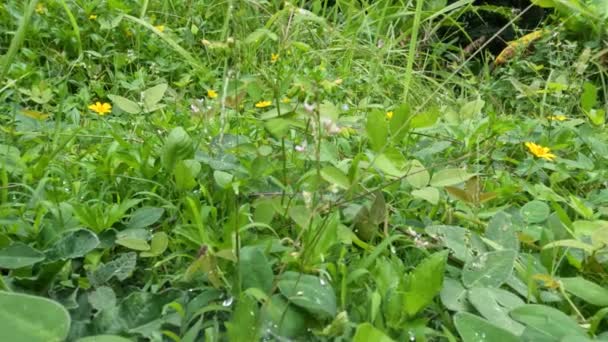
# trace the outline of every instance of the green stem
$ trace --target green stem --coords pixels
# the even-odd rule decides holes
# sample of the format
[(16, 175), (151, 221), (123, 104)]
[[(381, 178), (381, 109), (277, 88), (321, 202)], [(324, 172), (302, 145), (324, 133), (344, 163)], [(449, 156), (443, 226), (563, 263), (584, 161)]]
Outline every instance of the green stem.
[(404, 100), (407, 101), (412, 75), (413, 69), (413, 65), (416, 53), (417, 43), (417, 39), (421, 20), (422, 6), (425, 0), (417, 0), (416, 7), (412, 29), (412, 33), (410, 39), (405, 77), (404, 80)]
[(25, 38), (25, 34), (34, 11), (39, 0), (30, 0), (15, 35), (11, 41), (9, 48), (6, 54), (0, 61), (0, 82), (3, 81), (6, 74)]
[(66, 0), (61, 0), (61, 3), (72, 26), (73, 31), (77, 41), (78, 53), (78, 55), (80, 59), (83, 55), (83, 50), (79, 27), (75, 18), (73, 14), (67, 5), (65, 1)]

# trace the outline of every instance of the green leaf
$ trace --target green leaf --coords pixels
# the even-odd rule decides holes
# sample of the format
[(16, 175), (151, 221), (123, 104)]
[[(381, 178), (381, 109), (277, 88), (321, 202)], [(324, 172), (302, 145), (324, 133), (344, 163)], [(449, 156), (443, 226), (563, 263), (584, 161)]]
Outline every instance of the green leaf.
[(186, 131), (181, 127), (176, 127), (171, 130), (164, 144), (161, 158), (166, 169), (172, 171), (180, 160), (193, 159), (194, 153), (194, 148), (192, 140)]
[(401, 142), (408, 131), (408, 119), (410, 118), (411, 112), (409, 105), (403, 104), (393, 110), (393, 116), (389, 122), (389, 127), (392, 141), (394, 146), (398, 146)]
[(230, 321), (226, 323), (228, 337), (227, 341), (259, 341), (260, 339), (259, 333), (258, 314), (259, 308), (255, 299), (245, 294), (242, 294), (236, 305), (236, 307), (233, 312)]
[(143, 93), (143, 98), (144, 108), (147, 110), (151, 110), (163, 97), (168, 87), (167, 83), (162, 83), (147, 89)]
[(440, 187), (454, 185), (465, 182), (476, 174), (471, 174), (462, 169), (456, 168), (449, 168), (447, 169), (441, 170), (433, 174), (430, 183), (431, 186)]
[(358, 325), (355, 334), (353, 338), (353, 342), (392, 342), (393, 340), (385, 334), (380, 330), (379, 330), (369, 323), (363, 323)]
[(462, 106), (460, 110), (460, 114), (461, 118), (466, 119), (470, 119), (478, 115), (481, 111), (485, 105), (485, 101), (478, 99), (479, 100), (474, 100), (467, 103)]
[(519, 338), (510, 332), (495, 325), (482, 318), (466, 312), (459, 312), (454, 317), (454, 323), (458, 332), (462, 338), (462, 342), (502, 341), (500, 342), (520, 342)]
[(512, 318), (524, 324), (558, 340), (565, 336), (570, 335), (586, 336), (585, 331), (571, 318), (561, 311), (548, 306), (536, 304), (527, 304), (512, 310), (510, 314)]
[(278, 36), (273, 32), (272, 31), (265, 28), (259, 28), (249, 34), (244, 40), (243, 42), (246, 44), (257, 44), (263, 42), (264, 38), (268, 38), (274, 41), (278, 40)]
[(261, 318), (262, 326), (267, 326), (273, 333), (290, 338), (296, 337), (302, 335), (306, 331), (307, 325), (307, 316), (301, 309), (293, 305), (290, 305), (280, 294), (275, 294), (270, 299), (262, 308)]
[(151, 240), (150, 250), (140, 253), (140, 257), (155, 257), (160, 255), (167, 249), (169, 241), (168, 237), (166, 233), (161, 231), (154, 234)]
[(129, 252), (120, 255), (109, 263), (99, 266), (89, 277), (92, 284), (97, 286), (105, 283), (115, 276), (120, 281), (124, 280), (130, 276), (134, 270), (136, 265), (137, 255), (133, 252)]
[(583, 84), (583, 92), (581, 95), (581, 106), (584, 111), (587, 112), (591, 110), (596, 106), (597, 102), (597, 94), (598, 90), (596, 86), (588, 81)]
[(407, 284), (407, 289), (404, 294), (404, 307), (405, 311), (409, 316), (413, 316), (432, 302), (434, 297), (441, 291), (448, 254), (448, 250), (440, 252), (437, 252), (423, 260), (414, 270), (409, 276), (409, 280)]
[(3, 292), (0, 291), (0, 341), (23, 342), (57, 342), (64, 341), (68, 335), (70, 324), (70, 317), (66, 309), (58, 303), (45, 298), (23, 294)]
[(497, 243), (505, 249), (519, 250), (519, 242), (516, 229), (513, 219), (507, 214), (503, 212), (498, 212), (489, 222), (484, 235), (489, 239)]
[(546, 203), (536, 200), (529, 202), (520, 209), (520, 212), (522, 216), (527, 223), (539, 223), (545, 221), (549, 217), (550, 211), (550, 207)]
[(227, 172), (216, 170), (213, 174), (214, 180), (215, 178), (216, 183), (220, 188), (225, 189), (229, 188), (233, 180), (234, 176), (231, 174)]
[(123, 111), (130, 114), (139, 114), (142, 110), (140, 106), (135, 102), (121, 96), (117, 95), (108, 95), (108, 98), (112, 101), (115, 106), (119, 108)]
[(331, 318), (335, 316), (337, 310), (336, 297), (333, 288), (327, 281), (315, 276), (293, 272), (286, 272), (281, 276), (281, 280), (277, 283), (281, 293), (290, 300), (290, 302), (304, 309), (314, 315), (320, 316), (324, 318)]
[(94, 249), (99, 245), (99, 240), (96, 234), (86, 229), (78, 229), (78, 230), (67, 232), (61, 239), (54, 243), (50, 249), (46, 251), (47, 258), (50, 260), (67, 259), (72, 259), (82, 257)]
[(143, 207), (136, 210), (131, 216), (127, 225), (127, 229), (139, 229), (149, 227), (155, 223), (161, 218), (164, 213), (164, 209), (157, 207)]
[(469, 311), (470, 306), (467, 300), (467, 291), (462, 284), (460, 280), (455, 279), (451, 278), (445, 278), (440, 294), (441, 301), (446, 308), (453, 311)]
[(103, 286), (98, 288), (93, 292), (88, 295), (89, 302), (93, 308), (99, 311), (110, 310), (116, 307), (116, 296), (111, 287)]
[(417, 160), (412, 160), (409, 164), (407, 170), (407, 174), (406, 180), (412, 187), (420, 189), (428, 185), (430, 178), (429, 172), (426, 169), (422, 164), (422, 163)]
[(431, 107), (431, 108), (424, 112), (418, 113), (412, 116), (409, 124), (411, 129), (416, 129), (429, 127), (434, 125), (438, 119), (440, 114), (439, 110), (435, 107)]
[(495, 288), (473, 288), (468, 291), (468, 297), (469, 301), (481, 315), (493, 324), (517, 335), (521, 335), (524, 330), (524, 326), (516, 322), (509, 317), (509, 311), (514, 307), (506, 307), (502, 305), (496, 295), (496, 291), (504, 291), (508, 295), (512, 295), (519, 301), (517, 307), (525, 304), (520, 298), (511, 294), (510, 292)]
[(602, 307), (608, 307), (608, 289), (581, 277), (573, 277), (571, 278), (560, 278), (561, 283), (566, 291), (578, 297), (591, 304)]
[(466, 263), (462, 272), (462, 279), (463, 283), (467, 288), (478, 287), (498, 287), (504, 283), (510, 276), (517, 256), (517, 252), (513, 250), (500, 250), (481, 254)]
[(241, 279), (241, 288), (244, 290), (251, 288), (257, 288), (269, 294), (272, 288), (274, 275), (270, 264), (266, 256), (261, 249), (262, 248), (251, 246), (248, 246), (241, 248), (239, 263), (238, 265)]
[(561, 247), (576, 248), (581, 249), (591, 254), (595, 251), (595, 249), (593, 245), (582, 242), (582, 241), (570, 239), (566, 239), (564, 240), (560, 240), (549, 243), (543, 246), (543, 249), (548, 249), (557, 247)]
[(0, 268), (9, 269), (15, 269), (33, 265), (45, 259), (45, 255), (41, 252), (27, 245), (20, 242), (16, 242), (7, 247), (0, 249)]
[(431, 187), (425, 187), (427, 188), (417, 189), (412, 191), (411, 194), (412, 196), (425, 200), (434, 205), (436, 205), (439, 203), (440, 195), (439, 191), (437, 188)]
[(331, 184), (334, 184), (338, 186), (343, 189), (347, 189), (350, 188), (350, 183), (348, 177), (341, 170), (337, 168), (332, 166), (328, 166), (321, 169), (321, 174), (322, 178)]
[(198, 184), (196, 178), (196, 177), (200, 172), (201, 168), (201, 164), (197, 161), (193, 160), (182, 160), (177, 163), (174, 170), (174, 176), (176, 187), (177, 189), (182, 191), (186, 190), (190, 190)]
[(132, 341), (128, 339), (117, 335), (97, 335), (93, 336), (90, 336), (81, 338), (75, 341), (78, 342), (130, 342)]
[(124, 238), (116, 239), (115, 243), (119, 245), (123, 246), (132, 250), (139, 251), (146, 251), (150, 250), (150, 247), (146, 240), (143, 239), (126, 237)]
[(387, 123), (385, 119), (385, 113), (379, 110), (375, 110), (371, 112), (367, 115), (366, 130), (367, 134), (372, 150), (378, 152), (382, 149), (387, 142), (388, 132), (388, 127)]
[(383, 153), (378, 155), (375, 159), (374, 165), (387, 176), (396, 178), (401, 177), (406, 173), (395, 165), (399, 161), (393, 160), (388, 154)]

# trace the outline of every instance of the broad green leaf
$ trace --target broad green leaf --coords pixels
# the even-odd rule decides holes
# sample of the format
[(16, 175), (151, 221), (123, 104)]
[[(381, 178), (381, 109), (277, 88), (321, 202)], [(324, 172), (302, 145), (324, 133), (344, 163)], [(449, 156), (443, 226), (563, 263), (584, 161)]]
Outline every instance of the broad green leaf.
[(131, 238), (128, 237), (124, 238), (116, 239), (115, 243), (119, 245), (123, 246), (129, 249), (137, 251), (146, 251), (150, 250), (150, 247), (146, 240), (137, 238)]
[(470, 306), (467, 300), (467, 290), (462, 284), (460, 280), (451, 278), (445, 278), (440, 294), (441, 301), (446, 308), (453, 311), (469, 311)]
[(517, 235), (516, 228), (512, 219), (509, 215), (503, 212), (498, 212), (489, 222), (484, 235), (489, 239), (497, 243), (505, 249), (519, 250), (519, 241)]
[(343, 189), (347, 189), (350, 188), (350, 183), (346, 174), (339, 169), (332, 166), (328, 166), (321, 169), (321, 174), (322, 178), (331, 184), (334, 184), (338, 186)]
[(585, 331), (571, 318), (561, 311), (549, 306), (537, 304), (527, 304), (512, 310), (510, 314), (512, 318), (528, 326), (546, 334), (558, 340), (568, 335), (573, 335), (586, 336)]
[(167, 248), (169, 241), (168, 237), (166, 233), (161, 231), (154, 234), (151, 240), (150, 247), (149, 251), (147, 251), (140, 253), (140, 257), (153, 257), (161, 255)]
[(425, 229), (428, 234), (433, 235), (437, 235), (443, 243), (443, 245), (451, 250), (453, 257), (454, 257), (461, 261), (468, 261), (472, 256), (470, 237), (470, 232), (461, 227), (444, 225), (439, 225), (435, 226), (429, 226)]
[[(290, 120), (282, 118), (275, 118), (269, 120), (265, 122), (264, 126), (272, 136), (278, 139), (283, 138), (288, 132), (290, 128), (291, 122)], [(275, 112), (277, 111), (272, 111)]]
[(273, 333), (290, 338), (296, 337), (301, 335), (306, 331), (307, 325), (307, 315), (303, 310), (296, 306), (289, 304), (280, 294), (275, 294), (262, 307), (261, 318), (262, 326), (268, 327)]
[(246, 44), (256, 44), (260, 43), (266, 38), (268, 38), (274, 41), (278, 40), (278, 36), (273, 32), (272, 31), (265, 28), (259, 28), (249, 34), (244, 40), (243, 42)]
[(587, 112), (591, 110), (596, 106), (597, 102), (597, 94), (598, 90), (596, 86), (589, 82), (583, 82), (583, 92), (581, 95), (581, 106), (584, 111)]
[(42, 297), (33, 296), (24, 294), (4, 292), (0, 291), (0, 341), (23, 342), (59, 342), (65, 340), (68, 334), (70, 325), (70, 317), (66, 309), (58, 303)]
[(91, 292), (88, 296), (89, 302), (93, 308), (99, 311), (110, 310), (116, 307), (116, 295), (112, 288), (106, 286), (102, 286)]
[(16, 242), (4, 248), (0, 249), (0, 268), (9, 269), (15, 269), (33, 265), (45, 259), (45, 255), (41, 252), (27, 245), (20, 242)]
[(388, 128), (384, 112), (376, 110), (369, 113), (367, 117), (366, 127), (366, 131), (372, 150), (376, 152), (380, 151), (384, 146), (387, 142), (388, 132)]
[(142, 111), (141, 107), (137, 103), (126, 98), (118, 95), (108, 95), (108, 97), (112, 102), (115, 106), (119, 108), (125, 112), (131, 114), (138, 114)]
[(436, 205), (439, 203), (440, 195), (439, 191), (437, 188), (433, 187), (425, 187), (425, 188), (413, 190), (411, 193), (412, 196), (425, 200), (434, 205)]
[(333, 288), (327, 281), (315, 276), (293, 272), (286, 272), (281, 276), (281, 280), (278, 283), (278, 287), (281, 293), (286, 297), (295, 305), (300, 307), (314, 315), (326, 318), (333, 318), (336, 314), (337, 308), (336, 297)]
[(466, 172), (466, 170), (455, 168), (450, 168), (441, 170), (433, 174), (430, 183), (431, 186), (440, 187), (454, 185), (464, 182), (476, 175)]
[(498, 287), (504, 283), (510, 276), (517, 256), (517, 252), (513, 250), (500, 250), (502, 251), (486, 252), (468, 261), (465, 265), (462, 272), (462, 280), (464, 285), (469, 288), (476, 287)]
[(454, 317), (454, 323), (461, 337), (463, 342), (476, 342), (489, 341), (512, 342), (518, 342), (520, 341), (518, 337), (512, 333), (497, 326), (482, 318), (466, 312), (459, 312)]
[(460, 110), (460, 114), (461, 118), (466, 119), (470, 119), (478, 115), (481, 111), (485, 105), (485, 101), (481, 100), (482, 99), (479, 99), (468, 102), (462, 106)]
[(127, 329), (135, 331), (139, 330), (142, 332), (146, 331), (146, 325), (163, 322), (159, 320), (163, 312), (164, 307), (181, 296), (180, 291), (174, 290), (169, 290), (156, 293), (137, 291), (132, 292), (120, 302), (118, 309), (118, 315), (124, 323)]
[(164, 143), (161, 157), (163, 164), (167, 170), (172, 171), (177, 163), (182, 160), (191, 159), (194, 155), (194, 150), (193, 141), (185, 130), (181, 127), (176, 127), (172, 129)]
[(129, 277), (135, 269), (137, 256), (134, 252), (128, 252), (120, 255), (116, 258), (108, 263), (100, 266), (88, 277), (93, 285), (101, 285), (108, 281), (114, 277), (121, 281)]
[(353, 338), (353, 342), (392, 342), (393, 340), (388, 336), (378, 329), (369, 323), (363, 323), (358, 325), (355, 334)]
[(404, 294), (404, 308), (407, 315), (413, 316), (432, 302), (434, 297), (441, 291), (448, 254), (448, 251), (441, 251), (433, 254), (425, 259), (410, 273), (407, 288)]
[(259, 333), (260, 327), (258, 323), (258, 316), (259, 308), (258, 304), (254, 298), (243, 293), (237, 303), (230, 320), (226, 325), (228, 341), (259, 341), (260, 339)]
[(157, 207), (144, 207), (136, 210), (131, 216), (127, 225), (127, 229), (137, 229), (149, 227), (155, 223), (161, 218), (164, 213), (164, 209)]
[(190, 190), (198, 184), (196, 178), (196, 176), (200, 173), (201, 165), (198, 161), (194, 160), (182, 160), (177, 163), (174, 170), (173, 174), (175, 181), (176, 188), (181, 191)]
[(435, 107), (431, 107), (426, 111), (416, 114), (411, 117), (409, 125), (411, 129), (416, 129), (429, 127), (434, 125), (438, 119), (440, 114), (439, 110)]
[(78, 229), (78, 230), (67, 232), (61, 239), (54, 243), (50, 249), (46, 251), (47, 258), (50, 260), (67, 259), (72, 259), (82, 257), (94, 249), (99, 245), (99, 240), (96, 234), (86, 229)]
[(409, 184), (413, 187), (419, 189), (425, 187), (428, 183), (430, 179), (429, 173), (419, 160), (412, 160), (406, 169), (407, 171), (407, 175), (406, 179)]
[(545, 221), (549, 217), (550, 211), (550, 207), (545, 203), (541, 201), (535, 200), (530, 202), (529, 202), (520, 209), (520, 212), (522, 216), (527, 223), (539, 223)]
[(406, 173), (396, 166), (395, 161), (390, 158), (387, 154), (383, 153), (379, 155), (375, 158), (374, 165), (387, 176), (396, 178), (401, 177)]
[[(525, 327), (509, 317), (509, 312), (512, 308), (503, 306), (499, 303), (494, 291), (504, 291), (504, 290), (492, 288), (473, 288), (468, 291), (468, 297), (469, 301), (481, 315), (493, 324), (517, 335), (521, 335)], [(518, 306), (524, 305), (524, 303), (521, 299)]]
[(269, 294), (272, 287), (274, 276), (271, 265), (261, 248), (252, 246), (247, 246), (242, 248), (241, 247), (239, 263), (238, 263), (241, 280), (241, 287), (244, 291), (249, 288), (257, 288)]
[(560, 278), (561, 283), (566, 291), (578, 297), (591, 304), (602, 307), (608, 307), (608, 289), (581, 277), (573, 277), (571, 278)]
[(142, 95), (143, 99), (144, 106), (146, 110), (151, 110), (163, 97), (168, 87), (167, 83), (162, 83), (145, 90)]
[(225, 189), (229, 188), (233, 180), (234, 176), (231, 174), (227, 172), (216, 170), (213, 174), (214, 180), (215, 178), (216, 183), (220, 188)]

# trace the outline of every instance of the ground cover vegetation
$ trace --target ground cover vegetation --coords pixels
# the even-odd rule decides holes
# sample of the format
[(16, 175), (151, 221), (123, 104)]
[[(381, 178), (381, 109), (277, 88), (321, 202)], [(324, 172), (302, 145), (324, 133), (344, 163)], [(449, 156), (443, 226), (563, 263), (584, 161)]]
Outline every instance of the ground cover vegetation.
[[(602, 0), (536, 0), (535, 4), (461, 0), (300, 1), (224, 0), (5, 0), (0, 6), (0, 336), (2, 341), (469, 341), (575, 341), (608, 340), (608, 133), (606, 129), (606, 30), (608, 7)], [(486, 31), (475, 30), (473, 18), (485, 25)]]

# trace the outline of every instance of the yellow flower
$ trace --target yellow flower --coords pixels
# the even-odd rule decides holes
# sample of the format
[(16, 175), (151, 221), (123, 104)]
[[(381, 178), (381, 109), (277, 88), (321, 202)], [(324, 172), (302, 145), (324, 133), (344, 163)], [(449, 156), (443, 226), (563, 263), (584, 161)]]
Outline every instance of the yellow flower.
[(286, 104), (291, 103), (291, 99), (287, 97), (284, 97), (281, 101), (281, 102)]
[(97, 113), (101, 116), (105, 115), (111, 112), (112, 107), (110, 103), (106, 103), (96, 102), (96, 103), (89, 105), (88, 108), (93, 111)]
[(95, 20), (97, 19), (97, 15), (93, 14), (92, 13), (89, 17), (89, 20)]
[(531, 142), (526, 142), (525, 145), (532, 154), (539, 158), (542, 158), (551, 161), (555, 159), (556, 157), (554, 154), (550, 153), (550, 149), (548, 147), (544, 147)]
[(567, 120), (567, 117), (564, 115), (556, 115), (554, 116), (549, 116), (548, 118), (549, 120), (558, 121), (563, 121)]
[(44, 5), (45, 4), (39, 3), (36, 6), (35, 11), (39, 14), (43, 14), (45, 11), (46, 9)]
[(158, 25), (154, 26), (154, 28), (161, 32), (164, 32), (165, 28), (165, 26), (163, 25)]
[(394, 114), (393, 111), (390, 111), (386, 113), (386, 118), (389, 120), (391, 120)]
[(275, 63), (277, 62), (279, 58), (279, 54), (272, 53), (271, 56), (271, 63)]
[(219, 94), (215, 91), (211, 89), (207, 91), (207, 96), (211, 99), (213, 99), (217, 97), (218, 95)]
[(343, 80), (341, 79), (336, 79), (334, 82), (335, 85), (339, 85), (343, 83)]
[(257, 102), (255, 105), (256, 108), (264, 108), (268, 107), (273, 103), (270, 101), (259, 101), (261, 102)]

